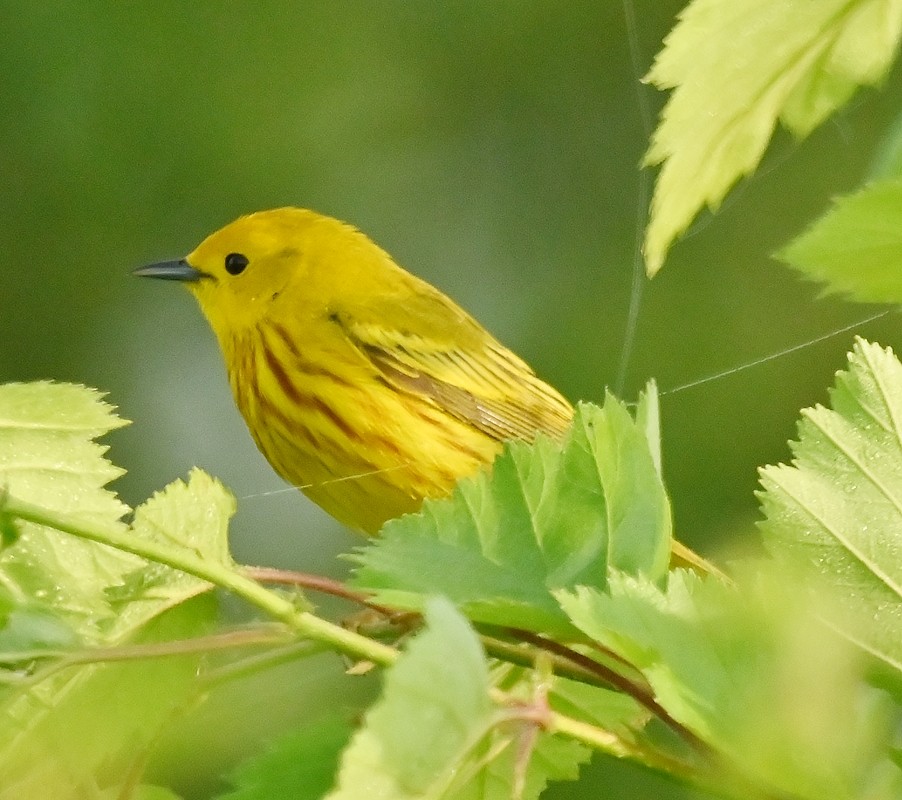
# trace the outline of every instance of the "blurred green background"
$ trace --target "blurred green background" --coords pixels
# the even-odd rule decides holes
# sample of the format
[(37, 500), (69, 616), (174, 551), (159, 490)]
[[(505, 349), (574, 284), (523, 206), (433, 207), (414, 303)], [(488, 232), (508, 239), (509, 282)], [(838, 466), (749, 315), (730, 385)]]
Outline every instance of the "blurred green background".
[[(244, 212), (289, 204), (311, 207), (357, 224), (408, 268), (445, 290), (572, 399), (601, 399), (608, 385), (630, 400), (651, 376), (662, 390), (664, 460), (678, 531), (688, 543), (713, 556), (754, 538), (756, 466), (786, 458), (799, 407), (825, 401), (833, 373), (843, 366), (852, 332), (671, 396), (668, 389), (778, 352), (863, 318), (871, 309), (824, 298), (768, 256), (825, 208), (829, 197), (860, 184), (900, 106), (902, 83), (897, 69), (880, 90), (858, 93), (849, 108), (801, 144), (779, 133), (759, 174), (735, 191), (719, 214), (703, 218), (676, 248), (660, 276), (642, 287), (637, 336), (622, 386), (618, 386), (644, 178), (637, 169), (648, 139), (639, 98), (656, 114), (665, 98), (639, 83), (627, 43), (635, 35), (640, 74), (648, 68), (682, 2), (633, 0), (636, 25), (628, 32), (621, 2), (553, 1), (416, 3), (408, 0), (222, 3), (121, 3), (6, 0), (0, 6), (3, 103), (0, 280), (0, 380), (64, 379), (100, 387), (135, 425), (109, 437), (112, 458), (130, 471), (115, 487), (132, 505), (197, 464), (223, 479), (241, 499), (231, 538), (238, 560), (343, 575), (348, 567), (336, 557), (358, 541), (277, 478), (258, 455), (231, 400), (215, 342), (187, 293), (129, 276), (140, 263), (185, 255), (207, 234)], [(216, 777), (261, 738), (288, 728), (313, 708), (352, 706), (372, 685), (342, 677), (336, 658), (224, 689), (178, 731), (157, 766), (157, 777), (196, 797), (212, 790)], [(598, 759), (587, 778), (611, 799), (683, 794), (629, 768)], [(855, 330), (884, 344), (898, 344), (897, 316)], [(549, 798), (585, 797), (588, 783), (554, 788)]]

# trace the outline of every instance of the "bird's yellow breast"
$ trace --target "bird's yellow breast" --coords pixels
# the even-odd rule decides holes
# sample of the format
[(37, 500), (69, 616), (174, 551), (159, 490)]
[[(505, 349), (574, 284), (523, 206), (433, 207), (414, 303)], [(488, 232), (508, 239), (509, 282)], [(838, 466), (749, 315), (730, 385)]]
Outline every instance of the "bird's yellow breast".
[(500, 443), (447, 414), (438, 404), (418, 394), (401, 392), (387, 386), (372, 365), (334, 330), (311, 330), (298, 341), (317, 342), (301, 349), (289, 329), (275, 321), (259, 326), (254, 335), (232, 343), (225, 356), (234, 398), (260, 450), (283, 478), (300, 489), (340, 521), (374, 534), (386, 520), (417, 509), (424, 497), (445, 495), (459, 478), (490, 462), (500, 449)]

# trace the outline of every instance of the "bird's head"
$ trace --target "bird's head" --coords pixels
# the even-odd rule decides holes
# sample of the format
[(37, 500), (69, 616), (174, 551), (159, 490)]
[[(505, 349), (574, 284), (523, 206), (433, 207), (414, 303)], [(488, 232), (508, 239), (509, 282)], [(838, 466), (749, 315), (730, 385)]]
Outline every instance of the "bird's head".
[(373, 289), (373, 282), (381, 280), (388, 256), (356, 229), (338, 220), (305, 209), (281, 208), (243, 216), (207, 237), (195, 250), (183, 259), (152, 264), (135, 270), (136, 275), (184, 282), (197, 299), (204, 314), (219, 337), (237, 334), (260, 323), (279, 302), (291, 304), (291, 314), (297, 318), (322, 315), (336, 302)]

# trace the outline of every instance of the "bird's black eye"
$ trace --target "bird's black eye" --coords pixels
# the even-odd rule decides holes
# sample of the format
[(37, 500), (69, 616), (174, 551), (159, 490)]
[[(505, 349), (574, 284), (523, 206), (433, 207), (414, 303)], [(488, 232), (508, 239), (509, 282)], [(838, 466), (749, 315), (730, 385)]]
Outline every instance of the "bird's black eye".
[(242, 254), (238, 253), (230, 253), (225, 258), (225, 268), (228, 273), (232, 275), (239, 275), (248, 266), (249, 262), (248, 258)]

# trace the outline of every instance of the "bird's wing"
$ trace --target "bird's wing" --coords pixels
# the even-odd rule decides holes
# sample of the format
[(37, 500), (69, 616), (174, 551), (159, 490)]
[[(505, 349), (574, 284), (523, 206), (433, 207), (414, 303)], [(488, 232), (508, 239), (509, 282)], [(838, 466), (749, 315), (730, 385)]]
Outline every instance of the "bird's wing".
[(367, 357), (383, 378), (397, 389), (427, 398), (449, 413), (498, 440), (516, 438), (531, 439), (538, 430), (559, 438), (571, 423), (572, 407), (559, 393), (536, 377), (528, 365), (494, 339), (467, 314), (442, 296), (424, 295), (394, 305), (389, 309), (368, 309), (367, 314), (331, 314), (332, 321), (341, 326), (349, 340)]

